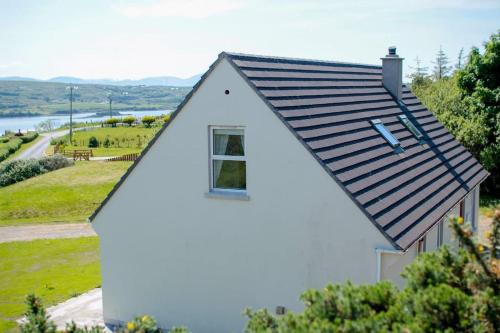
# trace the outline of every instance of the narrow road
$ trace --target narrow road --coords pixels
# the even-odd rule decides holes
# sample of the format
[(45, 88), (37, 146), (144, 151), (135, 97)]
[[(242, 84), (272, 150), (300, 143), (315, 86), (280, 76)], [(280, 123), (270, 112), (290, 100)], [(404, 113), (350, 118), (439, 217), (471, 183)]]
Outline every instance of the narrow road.
[(15, 158), (16, 160), (20, 159), (39, 158), (44, 156), (45, 151), (50, 144), (51, 139), (61, 137), (69, 133), (69, 130), (59, 131), (40, 135), (42, 138), (30, 147), (21, 153)]
[(92, 236), (97, 236), (90, 223), (71, 223), (69, 224), (46, 224), (22, 226), (14, 226), (0, 227), (0, 243), (16, 241), (28, 241), (38, 239), (72, 238)]

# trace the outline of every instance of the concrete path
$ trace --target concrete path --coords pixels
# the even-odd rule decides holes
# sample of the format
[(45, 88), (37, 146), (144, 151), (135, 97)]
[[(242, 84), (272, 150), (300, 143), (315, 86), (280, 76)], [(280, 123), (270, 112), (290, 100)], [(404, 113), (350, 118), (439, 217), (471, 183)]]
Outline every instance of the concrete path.
[(79, 296), (70, 299), (62, 303), (48, 308), (47, 311), (51, 318), (56, 324), (59, 329), (64, 329), (67, 323), (69, 323), (73, 320), (79, 328), (85, 326), (89, 327), (98, 325), (104, 327), (102, 300), (102, 289), (97, 288)]
[[(47, 312), (51, 319), (57, 325), (57, 329), (61, 331), (65, 329), (67, 323), (75, 322), (78, 327), (88, 326), (86, 327), (98, 326), (105, 327), (103, 318), (102, 295), (102, 291), (99, 287), (88, 292), (51, 307), (47, 308)], [(25, 316), (16, 321), (23, 324), (26, 320)], [(111, 332), (107, 327), (104, 332)]]
[(44, 156), (45, 151), (50, 144), (51, 139), (61, 137), (69, 133), (69, 130), (60, 131), (49, 133), (45, 133), (40, 135), (42, 138), (34, 144), (13, 159), (20, 159), (39, 158)]
[(38, 239), (72, 238), (91, 236), (96, 236), (96, 234), (89, 223), (74, 223), (70, 224), (46, 224), (23, 226), (14, 226), (0, 227), (0, 243), (16, 241), (26, 241)]

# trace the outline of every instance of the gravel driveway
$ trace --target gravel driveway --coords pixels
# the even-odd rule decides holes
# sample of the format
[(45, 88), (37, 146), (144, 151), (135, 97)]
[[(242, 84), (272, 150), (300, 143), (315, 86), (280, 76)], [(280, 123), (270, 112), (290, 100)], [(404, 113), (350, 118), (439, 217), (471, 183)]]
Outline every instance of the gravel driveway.
[(89, 236), (97, 236), (90, 223), (72, 223), (70, 224), (47, 224), (23, 226), (14, 226), (0, 227), (0, 243), (16, 241), (26, 241), (38, 239), (72, 238), (75, 238)]

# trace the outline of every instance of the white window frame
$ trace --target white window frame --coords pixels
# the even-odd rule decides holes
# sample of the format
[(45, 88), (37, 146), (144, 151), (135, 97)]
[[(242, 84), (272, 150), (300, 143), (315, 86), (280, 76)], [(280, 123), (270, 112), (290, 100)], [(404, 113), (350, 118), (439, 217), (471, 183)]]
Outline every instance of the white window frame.
[[(247, 165), (246, 146), (246, 138), (245, 127), (241, 126), (209, 126), (209, 150), (210, 154), (209, 158), (210, 188), (210, 192), (230, 193), (239, 194), (246, 194), (247, 189), (243, 190), (239, 189), (227, 189), (219, 188), (215, 187), (213, 167), (213, 161), (216, 160), (244, 161)], [(237, 129), (243, 131), (243, 144), (244, 156), (215, 155), (213, 150), (214, 146), (213, 142), (214, 138), (214, 129)], [(247, 178), (246, 168), (245, 169), (245, 182)]]

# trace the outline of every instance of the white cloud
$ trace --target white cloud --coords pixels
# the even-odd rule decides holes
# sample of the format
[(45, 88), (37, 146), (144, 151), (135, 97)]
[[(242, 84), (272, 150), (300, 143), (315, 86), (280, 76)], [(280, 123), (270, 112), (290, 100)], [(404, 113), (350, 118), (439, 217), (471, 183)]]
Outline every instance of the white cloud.
[(18, 61), (13, 61), (5, 63), (0, 63), (0, 69), (8, 69), (22, 65), (22, 62)]
[(230, 11), (242, 8), (245, 3), (241, 0), (212, 0), (208, 1), (204, 0), (155, 0), (147, 4), (134, 4), (122, 6), (117, 8), (120, 13), (128, 17), (172, 17), (195, 18), (193, 19), (203, 18)]

